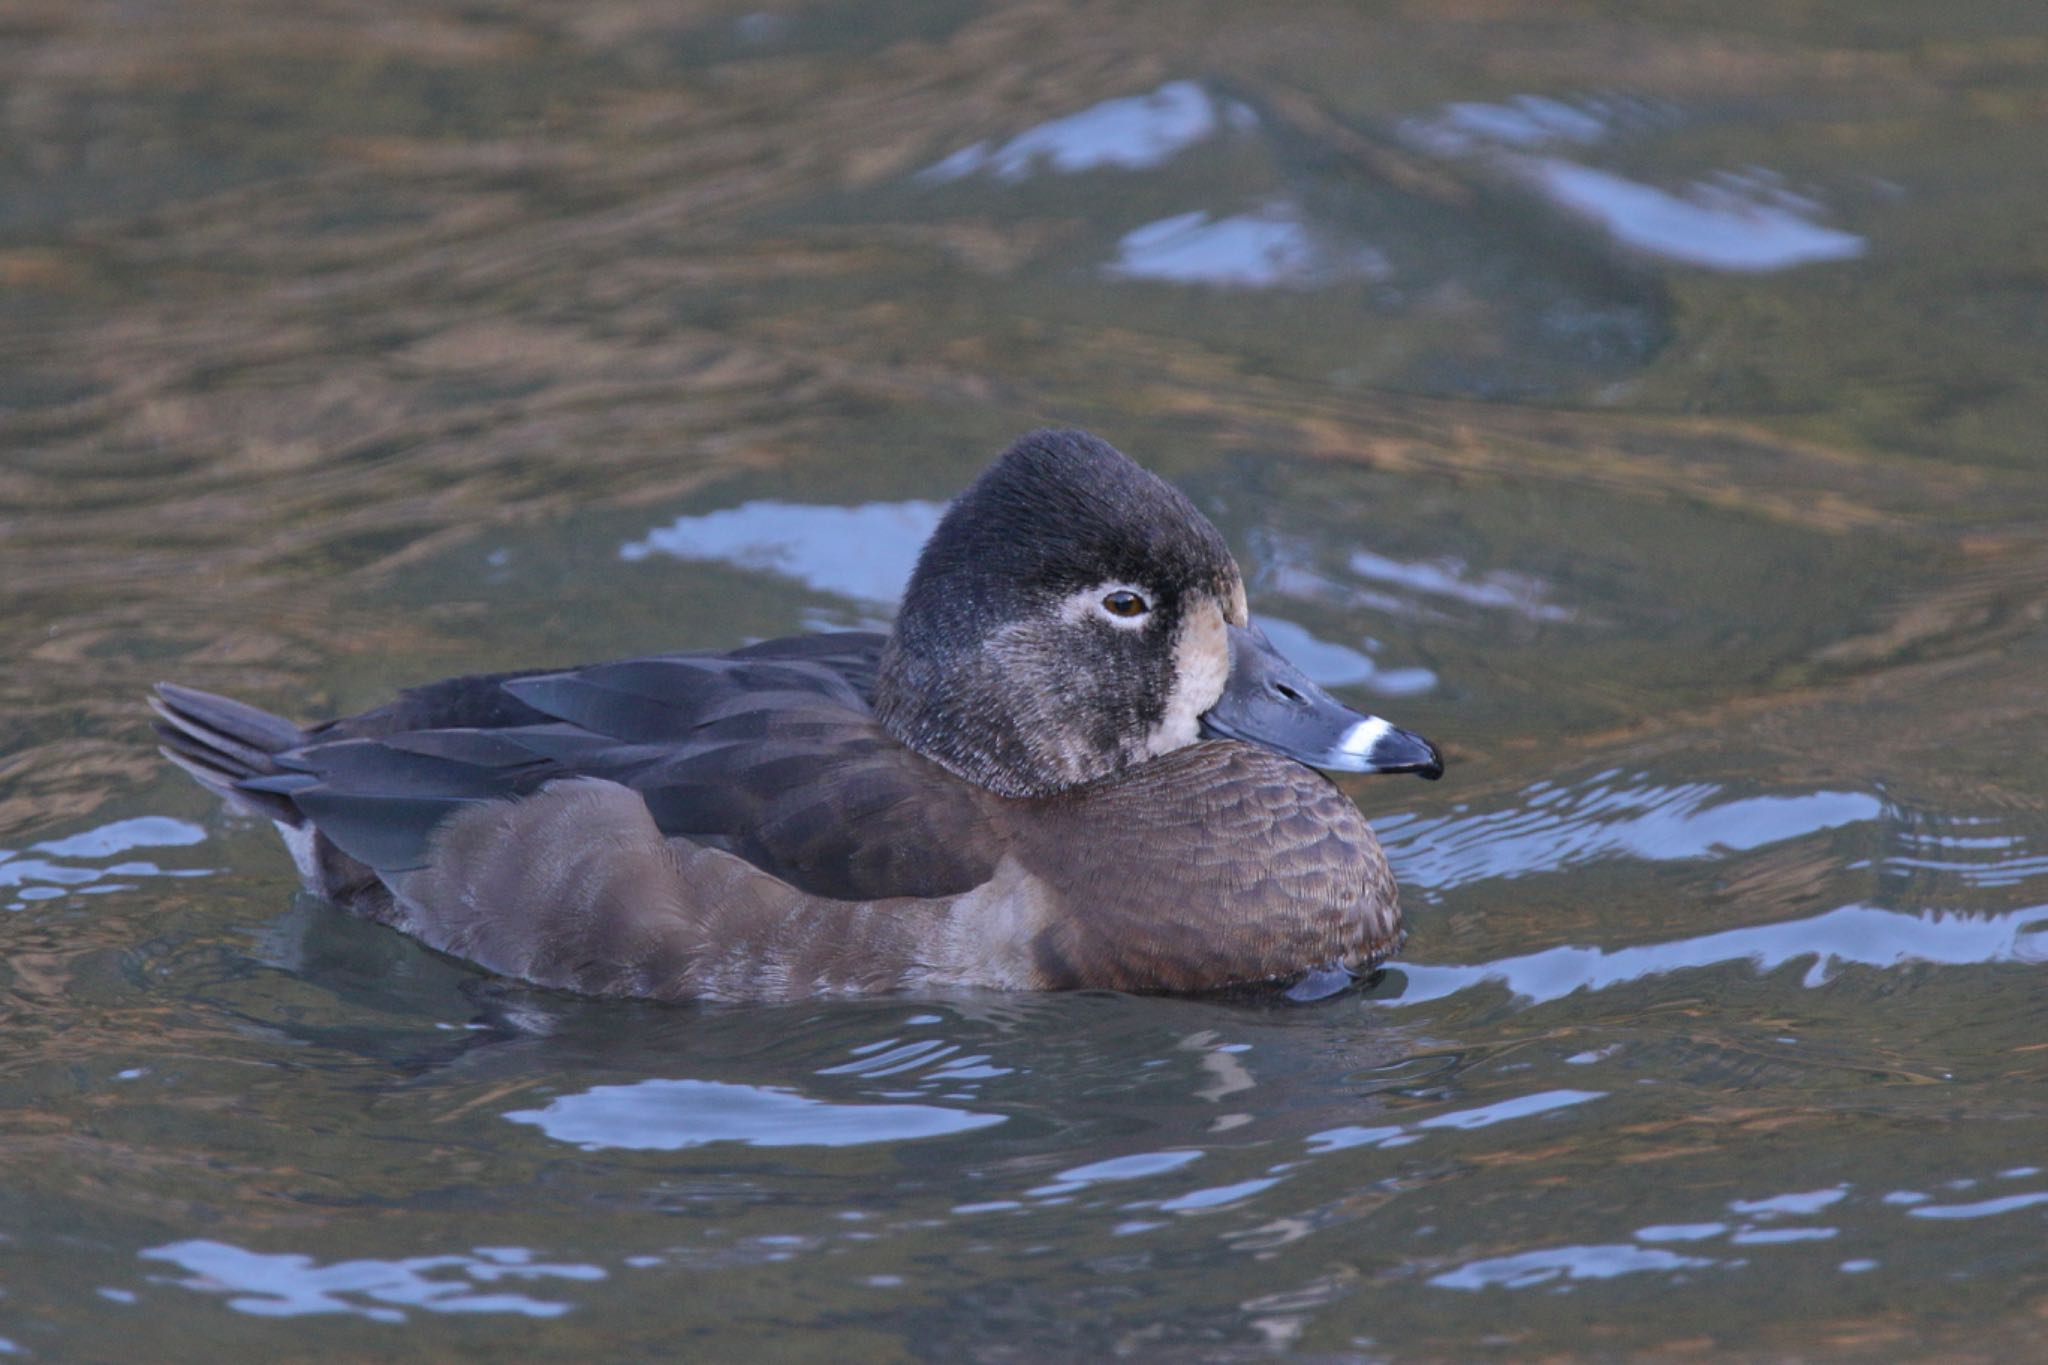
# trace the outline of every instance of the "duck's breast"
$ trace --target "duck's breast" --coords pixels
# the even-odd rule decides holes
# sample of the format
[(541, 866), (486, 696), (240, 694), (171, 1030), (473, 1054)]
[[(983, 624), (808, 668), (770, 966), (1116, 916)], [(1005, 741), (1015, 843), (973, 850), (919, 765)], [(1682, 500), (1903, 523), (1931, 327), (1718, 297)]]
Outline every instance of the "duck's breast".
[(1037, 944), (1038, 974), (1047, 985), (1186, 992), (1288, 978), (1330, 963), (1366, 969), (1398, 948), (1401, 920), (1394, 883), (1378, 841), (1351, 801), (1322, 775), (1263, 749), (1231, 740), (1194, 744), (1111, 780), (1037, 803), (1018, 825), (1017, 857), (1049, 898), (1048, 925)]

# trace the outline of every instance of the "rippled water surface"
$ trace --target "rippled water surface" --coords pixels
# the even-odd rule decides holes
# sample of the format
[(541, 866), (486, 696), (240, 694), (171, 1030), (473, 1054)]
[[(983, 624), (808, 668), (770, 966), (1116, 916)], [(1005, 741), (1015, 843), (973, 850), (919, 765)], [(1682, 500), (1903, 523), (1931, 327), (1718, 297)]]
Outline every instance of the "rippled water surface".
[[(2023, 4), (1245, 6), (874, 4), (144, 4), (25, 0), (0, 13), (0, 924), (0, 1351), (45, 1359), (1051, 1359), (2028, 1358), (2048, 1323), (2048, 257), (2048, 45)], [(164, 677), (315, 718), (439, 675), (883, 622), (942, 503), (1011, 435), (1050, 421), (1091, 425), (1185, 487), (1237, 548), (1270, 633), (1319, 680), (1444, 744), (1448, 779), (1346, 781), (1387, 842), (1411, 912), (1408, 953), (1372, 987), (1310, 1008), (1109, 996), (947, 997), (708, 1011), (580, 1001), (500, 984), (302, 898), (271, 831), (225, 813), (154, 757), (139, 696)]]

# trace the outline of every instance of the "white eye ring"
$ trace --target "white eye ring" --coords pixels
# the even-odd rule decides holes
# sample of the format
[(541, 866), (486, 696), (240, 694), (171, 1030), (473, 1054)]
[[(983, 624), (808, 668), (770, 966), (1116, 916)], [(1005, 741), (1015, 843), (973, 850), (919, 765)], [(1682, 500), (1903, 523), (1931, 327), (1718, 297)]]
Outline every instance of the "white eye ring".
[(1150, 612), (1150, 605), (1142, 595), (1129, 589), (1119, 588), (1106, 594), (1101, 601), (1101, 609), (1112, 618), (1128, 621), (1141, 618)]
[[(1144, 629), (1152, 612), (1152, 605), (1145, 595), (1127, 588), (1115, 587), (1100, 593), (1093, 601), (1093, 615), (1120, 630), (1136, 632)], [(1127, 608), (1120, 612), (1116, 607)]]
[[(1067, 598), (1061, 611), (1067, 619), (1076, 623), (1092, 618), (1122, 631), (1137, 632), (1147, 628), (1155, 609), (1155, 599), (1149, 591), (1128, 583), (1111, 580), (1074, 594)], [(1127, 608), (1134, 604), (1136, 609), (1120, 613), (1110, 606), (1111, 601)]]

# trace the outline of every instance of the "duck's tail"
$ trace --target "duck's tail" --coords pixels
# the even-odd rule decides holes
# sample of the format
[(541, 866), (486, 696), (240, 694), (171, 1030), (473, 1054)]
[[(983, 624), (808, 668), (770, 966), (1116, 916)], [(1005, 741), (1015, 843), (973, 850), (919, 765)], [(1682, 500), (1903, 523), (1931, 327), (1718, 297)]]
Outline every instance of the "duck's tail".
[(148, 701), (158, 717), (153, 729), (163, 742), (159, 752), (203, 785), (240, 809), (297, 828), (305, 819), (287, 795), (250, 790), (240, 784), (251, 779), (274, 776), (283, 770), (275, 755), (305, 745), (309, 736), (291, 722), (238, 701), (169, 683), (158, 683)]

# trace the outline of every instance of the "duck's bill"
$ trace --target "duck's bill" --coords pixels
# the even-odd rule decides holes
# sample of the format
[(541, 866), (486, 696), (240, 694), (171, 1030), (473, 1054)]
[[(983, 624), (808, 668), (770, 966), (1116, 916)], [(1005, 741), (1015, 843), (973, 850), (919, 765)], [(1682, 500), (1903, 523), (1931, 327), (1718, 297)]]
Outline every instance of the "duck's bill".
[(1258, 744), (1300, 762), (1326, 770), (1416, 774), (1431, 780), (1441, 777), (1445, 764), (1435, 747), (1426, 740), (1383, 719), (1353, 710), (1329, 695), (1275, 649), (1256, 625), (1230, 628), (1231, 670), (1221, 698), (1202, 718), (1204, 733)]

